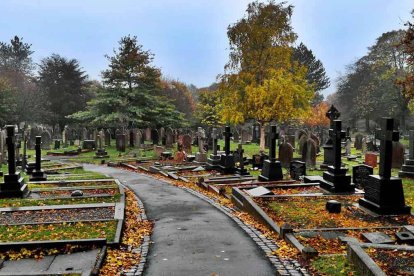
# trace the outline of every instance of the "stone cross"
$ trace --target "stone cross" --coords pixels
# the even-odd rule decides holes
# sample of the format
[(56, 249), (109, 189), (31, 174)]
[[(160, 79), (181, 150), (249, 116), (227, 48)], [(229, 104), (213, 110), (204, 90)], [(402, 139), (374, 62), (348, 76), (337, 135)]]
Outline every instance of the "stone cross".
[(243, 155), (244, 151), (242, 147), (242, 144), (238, 144), (238, 148), (237, 150), (239, 157), (239, 164), (240, 164), (239, 166), (240, 170), (244, 170), (244, 162)]
[(341, 140), (345, 137), (346, 133), (341, 128), (342, 121), (338, 120), (334, 120), (333, 122), (333, 126), (334, 127), (329, 130), (329, 135), (333, 142), (334, 159), (334, 163), (333, 166), (335, 170), (339, 170), (341, 167)]
[(35, 150), (36, 156), (35, 165), (35, 169), (36, 171), (40, 171), (41, 169), (41, 144), (42, 144), (41, 140), (41, 136), (36, 136), (35, 141)]
[(333, 127), (333, 121), (338, 119), (340, 116), (340, 112), (333, 106), (335, 105), (331, 105), (330, 109), (327, 111), (326, 116), (326, 117), (330, 119), (330, 129), (334, 128)]
[(16, 174), (16, 170), (15, 153), (15, 134), (14, 136), (15, 126), (13, 125), (8, 125), (7, 127), (6, 125), (7, 132), (7, 136), (6, 141), (8, 153), (8, 173), (9, 175), (13, 175)]
[(269, 159), (271, 162), (275, 162), (276, 160), (276, 139), (280, 138), (277, 132), (276, 125), (271, 125), (271, 130), (269, 139), (270, 139)]
[(214, 128), (212, 130), (212, 135), (211, 135), (213, 142), (213, 155), (216, 156), (217, 154), (217, 130), (218, 129)]
[(229, 155), (230, 153), (230, 138), (232, 137), (232, 133), (230, 131), (230, 126), (226, 126), (225, 129), (225, 131), (223, 135), (224, 135), (225, 139), (225, 146), (224, 144), (225, 155)]
[(198, 127), (197, 135), (198, 139), (198, 152), (203, 153), (205, 153), (204, 148), (203, 141), (204, 143), (205, 133), (202, 127)]
[(380, 146), (380, 156), (379, 175), (384, 178), (391, 178), (392, 154), (392, 141), (396, 142), (399, 141), (399, 132), (393, 130), (394, 126), (394, 119), (390, 118), (383, 118), (383, 123), (382, 130), (378, 134), (381, 141)]
[(414, 130), (410, 130), (409, 133), (409, 158), (410, 160), (414, 160)]

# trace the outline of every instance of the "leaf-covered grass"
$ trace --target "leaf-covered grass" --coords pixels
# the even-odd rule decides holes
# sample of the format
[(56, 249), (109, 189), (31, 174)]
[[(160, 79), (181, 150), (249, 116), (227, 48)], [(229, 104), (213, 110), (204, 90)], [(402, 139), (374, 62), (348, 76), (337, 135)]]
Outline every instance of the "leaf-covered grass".
[(322, 256), (315, 259), (311, 262), (311, 266), (315, 274), (330, 275), (334, 276), (339, 275), (337, 276), (344, 275), (356, 275), (354, 276), (360, 275), (355, 269), (352, 264), (349, 263), (345, 255), (339, 255), (335, 256)]
[(38, 199), (34, 200), (26, 199), (0, 199), (0, 207), (13, 207), (34, 206), (38, 206), (61, 205), (69, 205), (82, 204), (105, 203), (114, 203), (120, 201), (120, 193), (110, 197), (99, 197), (79, 198), (73, 197), (75, 198), (59, 199)]
[(77, 239), (105, 238), (109, 241), (113, 241), (115, 236), (117, 225), (117, 221), (108, 221), (104, 222), (88, 222), (66, 223), (52, 224), (30, 225), (6, 226), (0, 224), (0, 241), (3, 242), (31, 241), (52, 240)]

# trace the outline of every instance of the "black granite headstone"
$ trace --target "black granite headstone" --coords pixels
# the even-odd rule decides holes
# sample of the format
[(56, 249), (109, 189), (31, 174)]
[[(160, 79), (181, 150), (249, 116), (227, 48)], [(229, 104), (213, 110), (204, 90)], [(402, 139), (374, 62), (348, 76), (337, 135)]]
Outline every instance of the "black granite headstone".
[(365, 165), (356, 165), (358, 166), (353, 166), (352, 170), (353, 172), (353, 183), (357, 186), (361, 188), (364, 188), (366, 184), (369, 180), (369, 176), (373, 174), (373, 169), (371, 166)]
[(276, 125), (272, 125), (271, 127), (271, 131), (269, 135), (270, 136), (270, 140), (269, 159), (264, 161), (263, 167), (262, 170), (261, 175), (259, 175), (259, 180), (264, 181), (273, 181), (282, 180), (283, 176), (281, 164), (279, 161), (276, 161), (276, 139), (278, 139), (278, 134), (276, 131)]
[(32, 171), (31, 176), (29, 180), (32, 181), (43, 181), (47, 180), (47, 176), (43, 170), (41, 168), (41, 138), (42, 140), (41, 136), (36, 136), (35, 145), (36, 156), (35, 169)]
[(383, 118), (382, 126), (382, 130), (378, 136), (381, 140), (380, 147), (380, 156), (379, 175), (371, 175), (365, 186), (365, 192), (364, 197), (358, 201), (360, 205), (376, 213), (386, 215), (410, 214), (411, 207), (405, 205), (405, 200), (401, 178), (391, 177), (392, 149), (392, 141), (399, 141), (399, 132), (393, 131), (394, 125), (394, 120), (391, 118)]

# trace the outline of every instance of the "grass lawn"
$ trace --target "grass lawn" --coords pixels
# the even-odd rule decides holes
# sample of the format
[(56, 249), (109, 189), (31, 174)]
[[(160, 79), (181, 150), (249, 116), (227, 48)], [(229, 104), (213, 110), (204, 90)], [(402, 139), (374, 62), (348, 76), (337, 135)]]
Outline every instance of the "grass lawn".
[(114, 239), (117, 227), (117, 221), (96, 222), (59, 223), (55, 224), (26, 225), (10, 226), (0, 225), (0, 242), (32, 241), (49, 240), (78, 239), (105, 238), (109, 241), (113, 241)]
[(314, 270), (315, 274), (319, 274), (336, 276), (345, 275), (352, 275), (356, 276), (360, 275), (348, 261), (346, 255), (336, 255), (332, 256), (321, 256), (311, 261), (311, 268)]

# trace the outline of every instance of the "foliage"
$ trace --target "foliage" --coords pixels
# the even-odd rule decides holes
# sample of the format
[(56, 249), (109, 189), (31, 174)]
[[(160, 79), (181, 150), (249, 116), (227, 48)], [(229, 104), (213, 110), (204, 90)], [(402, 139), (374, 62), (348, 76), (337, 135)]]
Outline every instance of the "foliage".
[(39, 89), (43, 91), (46, 96), (46, 100), (50, 105), (50, 110), (52, 114), (50, 122), (53, 124), (58, 124), (63, 128), (69, 121), (66, 116), (76, 112), (82, 110), (86, 107), (86, 103), (91, 97), (86, 88), (86, 82), (87, 76), (84, 71), (81, 70), (79, 62), (75, 59), (68, 59), (55, 54), (54, 54), (49, 57), (42, 59), (39, 65), (38, 79)]
[(179, 112), (183, 113), (186, 119), (191, 121), (195, 107), (195, 103), (192, 94), (189, 89), (184, 83), (174, 80), (162, 80), (161, 83), (162, 87), (161, 94), (166, 98), (171, 100), (171, 102)]
[[(273, 1), (264, 4), (256, 1), (248, 5), (246, 16), (233, 25), (229, 26), (227, 34), (229, 39), (230, 47), (229, 61), (225, 67), (226, 72), (221, 78), (220, 92), (222, 121), (236, 124), (241, 123), (248, 119), (255, 119), (263, 126), (273, 120), (283, 122), (303, 115), (307, 110), (314, 93), (312, 87), (306, 82), (306, 68), (293, 64), (291, 60), (292, 50), (292, 43), (296, 40), (296, 35), (293, 31), (290, 22), (293, 6), (287, 6), (283, 3), (277, 4)], [(264, 127), (262, 127), (260, 146), (264, 149)]]
[[(407, 64), (409, 68), (407, 74), (400, 79), (397, 83), (400, 85), (405, 97), (410, 100), (409, 108), (412, 114), (414, 111), (414, 54), (414, 22), (406, 22), (407, 29), (405, 32), (402, 40), (401, 45), (403, 51), (407, 56)], [(411, 11), (412, 15), (414, 20), (414, 10)]]
[(321, 61), (316, 58), (311, 50), (306, 47), (307, 46), (300, 42), (299, 46), (295, 47), (293, 53), (292, 57), (294, 61), (296, 61), (301, 65), (307, 67), (307, 73), (306, 78), (309, 83), (313, 85), (316, 93), (314, 101), (315, 105), (323, 100), (323, 96), (317, 92), (324, 90), (330, 86), (330, 82), (329, 78), (326, 74), (325, 69)]
[(337, 255), (335, 256), (322, 256), (312, 261), (311, 266), (313, 270), (314, 268), (316, 274), (331, 275), (358, 275), (353, 266), (347, 261), (347, 257), (344, 255)]
[(114, 51), (114, 57), (106, 56), (110, 62), (109, 69), (102, 72), (105, 86), (96, 90), (97, 97), (88, 102), (86, 111), (80, 111), (68, 117), (94, 126), (103, 127), (168, 127), (166, 126), (178, 127), (184, 123), (184, 118), (182, 113), (177, 110), (170, 100), (161, 95), (161, 86), (159, 69), (153, 67), (150, 63), (153, 57), (151, 53), (142, 49), (142, 45), (138, 44), (136, 37), (127, 36), (121, 39), (118, 51)]
[(312, 127), (320, 126), (321, 127), (325, 126), (329, 126), (330, 123), (329, 118), (326, 117), (326, 114), (330, 107), (330, 106), (327, 102), (323, 101), (322, 102), (314, 106), (311, 113), (305, 120), (305, 124), (306, 124)]
[(355, 121), (359, 118), (365, 118), (367, 122), (371, 119), (377, 119), (384, 116), (400, 117), (404, 129), (405, 117), (407, 115), (409, 98), (406, 97), (401, 89), (395, 84), (399, 79), (406, 74), (408, 69), (406, 61), (407, 56), (398, 45), (404, 34), (402, 30), (388, 32), (383, 34), (377, 39), (376, 44), (369, 48), (368, 54), (364, 56), (348, 67), (347, 73), (338, 79), (337, 100), (341, 104), (338, 106), (344, 118)]
[(219, 95), (217, 91), (210, 91), (207, 89), (200, 89), (198, 99), (197, 107), (195, 112), (195, 116), (199, 123), (203, 125), (216, 127), (220, 125), (220, 121), (221, 119), (220, 114), (220, 110)]
[(14, 116), (14, 108), (16, 107), (16, 103), (15, 99), (12, 95), (16, 92), (15, 91), (11, 86), (7, 80), (3, 78), (0, 78), (0, 123), (1, 125), (10, 124), (14, 123), (16, 118)]

